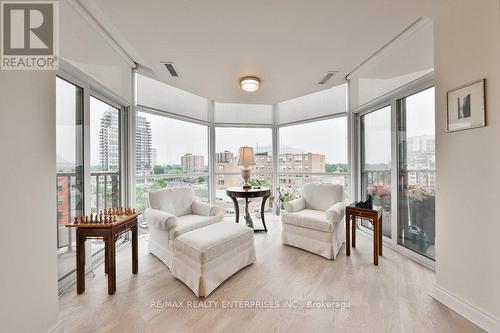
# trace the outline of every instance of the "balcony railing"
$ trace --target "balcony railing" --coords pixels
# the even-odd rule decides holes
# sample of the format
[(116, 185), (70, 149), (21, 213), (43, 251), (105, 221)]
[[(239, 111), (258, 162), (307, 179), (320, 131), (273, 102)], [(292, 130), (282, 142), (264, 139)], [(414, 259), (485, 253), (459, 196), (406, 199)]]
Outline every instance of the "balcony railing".
[[(57, 203), (58, 201), (57, 214), (58, 248), (67, 247), (71, 250), (73, 241), (73, 236), (70, 230), (64, 230), (63, 224), (71, 222), (72, 217), (83, 215), (83, 181), (81, 175), (76, 172), (59, 172), (56, 174), (57, 180)], [(121, 198), (120, 183), (120, 173), (116, 171), (98, 171), (90, 173), (91, 197), (90, 207), (93, 214), (101, 209), (111, 207), (119, 207)]]

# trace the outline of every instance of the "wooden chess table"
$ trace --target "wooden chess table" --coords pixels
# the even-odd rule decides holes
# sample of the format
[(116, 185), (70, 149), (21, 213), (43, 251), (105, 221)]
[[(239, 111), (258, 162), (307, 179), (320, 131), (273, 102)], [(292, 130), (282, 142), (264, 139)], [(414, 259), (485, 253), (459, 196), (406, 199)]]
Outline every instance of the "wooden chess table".
[(82, 294), (85, 290), (85, 243), (87, 239), (103, 239), (105, 244), (105, 271), (108, 275), (108, 294), (113, 295), (116, 290), (116, 249), (115, 245), (118, 237), (125, 232), (132, 231), (132, 274), (138, 273), (138, 227), (137, 218), (140, 214), (130, 209), (114, 209), (112, 210), (105, 210), (103, 214), (99, 214), (100, 218), (96, 215), (95, 219), (86, 217), (75, 218), (74, 222), (65, 226), (76, 228), (76, 263), (77, 285), (77, 293)]

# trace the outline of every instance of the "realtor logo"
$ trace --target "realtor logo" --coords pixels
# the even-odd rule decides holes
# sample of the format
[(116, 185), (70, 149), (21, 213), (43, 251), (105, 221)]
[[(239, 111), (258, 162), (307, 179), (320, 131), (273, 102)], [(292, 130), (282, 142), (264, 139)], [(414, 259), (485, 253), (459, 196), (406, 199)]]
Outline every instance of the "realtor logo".
[(5, 70), (32, 70), (36, 69), (51, 70), (57, 69), (58, 37), (57, 33), (58, 29), (58, 5), (57, 1), (1, 1), (1, 58), (0, 69)]

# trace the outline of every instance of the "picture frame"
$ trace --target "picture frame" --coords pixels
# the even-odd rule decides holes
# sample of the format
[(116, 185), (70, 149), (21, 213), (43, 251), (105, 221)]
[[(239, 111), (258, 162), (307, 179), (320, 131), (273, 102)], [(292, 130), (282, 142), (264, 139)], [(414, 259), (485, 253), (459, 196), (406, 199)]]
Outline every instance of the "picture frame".
[(452, 132), (475, 128), (486, 126), (485, 85), (486, 81), (485, 79), (481, 79), (467, 84), (448, 91), (447, 94), (447, 132)]

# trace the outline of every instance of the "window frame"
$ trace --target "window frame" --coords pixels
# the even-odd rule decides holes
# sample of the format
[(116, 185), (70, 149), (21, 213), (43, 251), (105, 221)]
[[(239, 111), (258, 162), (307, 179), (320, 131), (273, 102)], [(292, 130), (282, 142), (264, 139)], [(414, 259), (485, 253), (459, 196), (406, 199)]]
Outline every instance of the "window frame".
[[(352, 111), (353, 118), (351, 124), (353, 151), (351, 163), (353, 188), (354, 192), (352, 198), (356, 200), (364, 200), (361, 196), (361, 176), (362, 148), (361, 119), (362, 116), (378, 110), (386, 106), (391, 106), (391, 239), (383, 236), (383, 244), (427, 267), (432, 270), (435, 270), (435, 261), (403, 246), (397, 243), (398, 205), (399, 196), (398, 191), (398, 167), (400, 159), (398, 150), (397, 115), (397, 107), (398, 101), (405, 98), (435, 86), (434, 77), (434, 73), (430, 73), (391, 92), (383, 96)], [(372, 231), (361, 226), (358, 230), (372, 236)]]
[[(82, 136), (83, 152), (83, 201), (82, 205), (84, 214), (89, 216), (91, 207), (91, 193), (90, 136), (90, 98), (93, 97), (118, 109), (120, 114), (120, 202), (122, 206), (129, 206), (130, 190), (127, 180), (130, 173), (129, 166), (129, 145), (128, 121), (130, 113), (130, 104), (92, 78), (75, 67), (65, 62), (61, 62), (60, 67), (55, 74), (56, 78), (59, 78), (82, 89), (83, 119), (83, 132)], [(93, 254), (91, 252), (91, 246), (86, 246), (86, 256), (90, 265), (87, 266), (87, 271), (93, 270), (104, 258), (104, 250), (102, 249)], [(76, 280), (76, 266), (75, 269), (58, 280), (58, 289), (60, 294), (64, 292)], [(62, 249), (57, 249), (57, 255), (63, 253)], [(120, 238), (123, 241), (127, 240), (127, 235)]]

